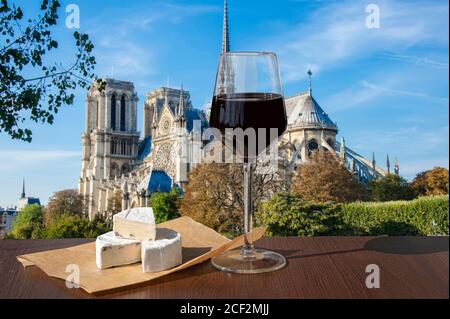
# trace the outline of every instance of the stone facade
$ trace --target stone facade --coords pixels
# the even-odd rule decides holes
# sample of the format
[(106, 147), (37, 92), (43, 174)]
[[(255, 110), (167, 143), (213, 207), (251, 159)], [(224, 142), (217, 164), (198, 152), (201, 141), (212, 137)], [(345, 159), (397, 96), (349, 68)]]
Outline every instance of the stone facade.
[(106, 204), (111, 194), (110, 189), (106, 187), (106, 183), (123, 175), (127, 175), (131, 171), (138, 150), (139, 134), (137, 130), (137, 105), (138, 99), (132, 83), (110, 79), (106, 79), (106, 88), (101, 93), (95, 85), (89, 90), (86, 100), (86, 130), (82, 136), (82, 166), (79, 184), (79, 192), (84, 195), (89, 204), (87, 213), (91, 219), (97, 212), (106, 210)]
[(170, 88), (159, 88), (147, 94), (143, 109), (143, 133), (141, 138), (136, 126), (137, 120), (137, 96), (132, 83), (110, 79), (106, 79), (106, 89), (100, 92), (96, 87), (91, 88), (87, 95), (86, 104), (86, 130), (82, 136), (82, 145), (83, 149), (81, 174), (78, 187), (88, 203), (86, 213), (91, 219), (98, 213), (102, 214), (111, 211), (111, 198), (117, 191), (123, 198), (122, 207), (133, 207), (142, 206), (145, 199), (149, 194), (149, 181), (153, 171), (164, 172), (170, 179), (172, 184), (183, 186), (187, 181), (187, 173), (191, 167), (189, 159), (191, 155), (189, 147), (193, 143), (192, 128), (194, 120), (206, 123), (205, 115), (192, 107), (189, 92)]

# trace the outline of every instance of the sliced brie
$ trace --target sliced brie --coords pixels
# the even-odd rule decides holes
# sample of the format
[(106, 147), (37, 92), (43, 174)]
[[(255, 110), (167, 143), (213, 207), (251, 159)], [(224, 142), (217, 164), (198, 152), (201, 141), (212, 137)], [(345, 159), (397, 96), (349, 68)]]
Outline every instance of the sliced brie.
[(182, 251), (181, 238), (180, 234), (172, 230), (164, 228), (157, 228), (156, 240), (152, 241), (143, 241), (141, 244), (142, 256), (141, 254), (143, 272), (156, 272), (166, 270), (177, 266), (182, 263)]
[(96, 242), (96, 264), (99, 269), (104, 269), (116, 266), (125, 265), (135, 263), (141, 261), (141, 242), (137, 240), (133, 240), (121, 238), (114, 235), (112, 231), (97, 237)]
[(118, 213), (113, 216), (113, 230), (116, 236), (119, 236), (124, 238), (140, 240), (155, 240), (156, 230), (155, 221), (152, 208), (133, 208), (128, 210)]

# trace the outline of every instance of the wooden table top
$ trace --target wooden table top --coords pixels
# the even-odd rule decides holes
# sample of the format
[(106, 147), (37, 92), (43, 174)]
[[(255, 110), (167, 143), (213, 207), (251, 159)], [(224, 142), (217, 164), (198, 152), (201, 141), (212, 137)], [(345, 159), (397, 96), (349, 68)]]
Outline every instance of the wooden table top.
[[(139, 286), (99, 296), (92, 296), (80, 289), (67, 289), (63, 280), (49, 277), (35, 266), (24, 268), (16, 259), (17, 255), (40, 251), (67, 247), (92, 241), (92, 239), (37, 240), (18, 241), (0, 240), (0, 298), (168, 298), (172, 299), (249, 298), (261, 299), (270, 298), (449, 298), (449, 237), (312, 237), (308, 238), (286, 237), (262, 238), (255, 246), (274, 250), (286, 256), (289, 265), (277, 272), (254, 275), (243, 275), (226, 273), (216, 270), (209, 261)], [(366, 267), (370, 264), (377, 264), (380, 270), (380, 288), (367, 289), (366, 284)]]

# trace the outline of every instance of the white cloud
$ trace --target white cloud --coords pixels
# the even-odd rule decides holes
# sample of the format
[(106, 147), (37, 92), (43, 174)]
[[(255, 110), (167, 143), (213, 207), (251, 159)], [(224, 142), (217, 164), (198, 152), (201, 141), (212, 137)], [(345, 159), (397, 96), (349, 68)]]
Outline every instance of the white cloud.
[(374, 83), (368, 80), (362, 80), (341, 91), (325, 98), (324, 99), (324, 105), (327, 105), (328, 112), (337, 112), (346, 110), (354, 107), (363, 106), (376, 99), (382, 97), (391, 96), (389, 97), (400, 96), (418, 98), (437, 103), (448, 105), (449, 99), (445, 97), (436, 97), (420, 91), (412, 91), (395, 88), (403, 85), (404, 83), (403, 77), (398, 77), (394, 74), (390, 74), (389, 79), (385, 80), (385, 85), (383, 86)]
[(412, 55), (398, 54), (390, 53), (386, 53), (382, 56), (390, 60), (405, 62), (420, 66), (428, 66), (437, 69), (447, 69), (450, 67), (449, 66), (448, 62), (444, 62), (433, 60), (427, 57), (423, 57)]
[[(102, 76), (107, 76), (140, 82), (144, 78), (148, 81), (148, 76), (157, 74), (158, 61), (161, 47), (167, 48), (172, 45), (169, 39), (161, 39), (161, 32), (167, 24), (179, 24), (185, 19), (195, 17), (199, 15), (220, 11), (222, 7), (206, 5), (185, 5), (163, 2), (147, 2), (143, 4), (117, 9), (109, 8), (95, 19), (89, 23), (90, 27), (89, 33), (94, 39), (96, 54), (98, 62), (97, 72)], [(148, 34), (148, 40), (142, 41), (142, 36), (136, 37), (136, 34), (142, 35), (142, 31)]]
[[(365, 8), (367, 3), (361, 1), (353, 2), (346, 1), (328, 5), (314, 12), (306, 21), (294, 27), (289, 31), (274, 38), (268, 39), (265, 46), (275, 47), (279, 52), (284, 82), (291, 82), (305, 78), (308, 65), (311, 65), (314, 72), (342, 65), (345, 61), (350, 60), (354, 61), (362, 58), (367, 59), (377, 55), (383, 58), (387, 51), (397, 55), (415, 45), (426, 45), (430, 43), (448, 48), (448, 14), (448, 3), (412, 2), (403, 3), (388, 1), (376, 1), (380, 7), (381, 25), (380, 29), (368, 29), (365, 24), (366, 15)], [(444, 61), (442, 65), (427, 58), (421, 58), (420, 63), (431, 66), (446, 66)]]

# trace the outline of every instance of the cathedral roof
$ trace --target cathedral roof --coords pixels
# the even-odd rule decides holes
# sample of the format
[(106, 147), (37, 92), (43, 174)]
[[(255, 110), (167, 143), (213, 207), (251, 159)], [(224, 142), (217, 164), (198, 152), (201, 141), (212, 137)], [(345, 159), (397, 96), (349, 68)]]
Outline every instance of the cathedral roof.
[(172, 184), (172, 179), (163, 171), (159, 171), (153, 170), (150, 175), (149, 181), (147, 189), (151, 192), (168, 192), (171, 190)]
[(309, 91), (285, 99), (286, 111), (289, 125), (297, 127), (307, 127), (327, 128), (337, 130), (337, 126), (312, 96)]
[(166, 172), (158, 170), (152, 170), (152, 172), (146, 176), (139, 186), (141, 190), (144, 189), (148, 195), (155, 192), (169, 192), (173, 186), (172, 179)]
[(190, 132), (192, 131), (195, 119), (196, 120), (201, 121), (201, 125), (202, 129), (208, 126), (208, 122), (205, 115), (201, 110), (195, 109), (185, 109), (186, 125), (186, 129)]
[(18, 204), (17, 206), (19, 210), (23, 208), (28, 205), (41, 205), (39, 198), (29, 197), (24, 197), (19, 199)]
[(140, 142), (138, 150), (138, 160), (141, 161), (150, 154), (150, 153), (152, 149), (152, 140), (151, 136), (147, 136)]

